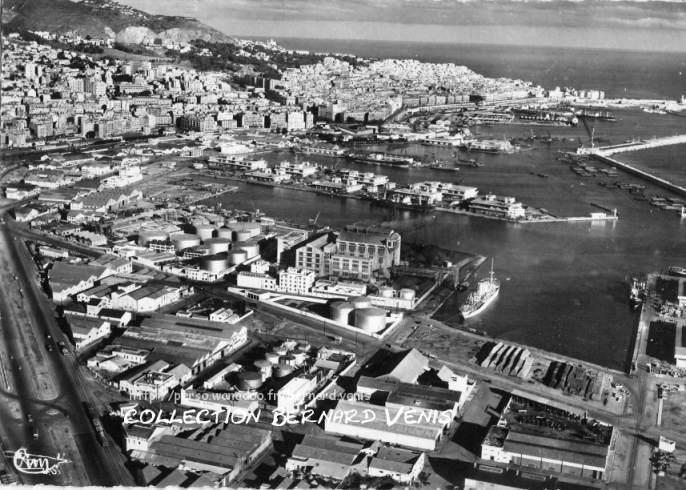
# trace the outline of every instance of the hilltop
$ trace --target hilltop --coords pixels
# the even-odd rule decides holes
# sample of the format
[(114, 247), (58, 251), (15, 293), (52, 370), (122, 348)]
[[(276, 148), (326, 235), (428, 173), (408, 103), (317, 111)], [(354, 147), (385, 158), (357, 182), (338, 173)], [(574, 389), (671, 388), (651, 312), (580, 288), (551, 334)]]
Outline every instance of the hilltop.
[(234, 42), (234, 39), (192, 18), (175, 16), (154, 15), (108, 0), (4, 0), (2, 22), (12, 30), (47, 31), (60, 34), (70, 33), (97, 38), (110, 38), (122, 43), (134, 44), (155, 40), (185, 42), (196, 39), (214, 42)]

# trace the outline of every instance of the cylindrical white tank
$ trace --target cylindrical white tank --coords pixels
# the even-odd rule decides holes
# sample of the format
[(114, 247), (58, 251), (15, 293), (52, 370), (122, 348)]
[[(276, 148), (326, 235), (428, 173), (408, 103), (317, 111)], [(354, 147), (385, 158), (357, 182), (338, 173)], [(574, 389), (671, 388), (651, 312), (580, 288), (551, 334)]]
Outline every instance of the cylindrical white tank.
[(274, 369), (273, 368), (273, 373), (275, 377), (279, 378), (287, 376), (293, 372), (294, 368), (292, 366), (285, 364), (281, 364), (281, 363), (277, 365), (276, 365)]
[(222, 238), (212, 238), (204, 241), (204, 245), (208, 246), (210, 250), (210, 253), (215, 254), (222, 252), (228, 252), (232, 241)]
[(171, 241), (177, 251), (182, 251), (182, 250), (200, 245), (200, 239), (197, 235), (189, 234), (182, 233), (180, 234), (176, 234), (171, 237)]
[(138, 236), (137, 242), (139, 246), (147, 246), (148, 243), (152, 241), (166, 241), (169, 237), (168, 233), (160, 230), (146, 230), (140, 232)]
[(287, 354), (281, 358), (281, 363), (291, 366), (295, 367), (296, 365), (296, 358), (295, 356), (291, 354)]
[(407, 300), (412, 300), (414, 299), (416, 294), (415, 290), (408, 288), (404, 288), (399, 291), (400, 298)]
[(245, 241), (251, 238), (255, 237), (259, 235), (261, 231), (261, 226), (259, 223), (249, 222), (238, 222), (227, 225), (233, 232), (233, 236), (232, 237), (234, 241)]
[(222, 227), (222, 228), (217, 229), (217, 236), (218, 238), (222, 238), (230, 240), (232, 239), (232, 231), (230, 228), (226, 228)]
[(214, 226), (206, 224), (195, 226), (195, 231), (197, 236), (202, 240), (207, 240), (213, 237), (214, 230), (215, 230)]
[(365, 296), (360, 296), (352, 299), (351, 302), (353, 305), (355, 310), (359, 309), (368, 308), (372, 306), (371, 302), (369, 298)]
[(237, 242), (233, 244), (233, 248), (232, 250), (236, 251), (238, 250), (243, 251), (247, 254), (247, 258), (250, 259), (259, 256), (259, 243), (251, 241), (246, 242)]
[(281, 355), (275, 352), (267, 352), (265, 355), (265, 360), (272, 364), (278, 364), (280, 356)]
[(391, 287), (387, 286), (383, 286), (379, 288), (379, 296), (383, 297), (384, 298), (392, 298), (394, 294), (394, 289)]
[(201, 268), (209, 272), (214, 273), (219, 273), (225, 270), (229, 267), (229, 261), (226, 254), (217, 254), (201, 257), (200, 262)]
[(292, 354), (291, 354), (295, 359), (295, 365), (298, 366), (302, 365), (305, 361), (308, 355), (304, 352), (297, 351)]
[(386, 324), (386, 311), (379, 308), (364, 308), (355, 310), (355, 326), (360, 329), (369, 332), (375, 333), (384, 329)]
[(258, 372), (254, 371), (246, 371), (238, 374), (238, 388), (243, 391), (250, 391), (258, 389), (262, 386), (263, 383), (262, 374)]
[(331, 319), (337, 323), (344, 325), (350, 325), (350, 316), (351, 312), (355, 309), (353, 304), (349, 302), (341, 301), (337, 301), (330, 304), (331, 314)]
[(255, 361), (254, 360), (254, 364), (257, 369), (261, 372), (268, 372), (270, 377), (272, 369), (272, 363), (269, 361), (265, 359), (259, 359)]
[(242, 242), (249, 240), (253, 235), (248, 231), (237, 231), (233, 233), (233, 237), (232, 238), (237, 241)]
[(288, 352), (288, 348), (282, 345), (281, 345), (274, 348), (274, 352), (282, 356), (286, 355)]
[(306, 342), (299, 342), (297, 346), (297, 350), (301, 352), (308, 352), (311, 348), (311, 344), (310, 344)]
[(228, 257), (229, 263), (232, 265), (237, 265), (242, 263), (246, 261), (248, 257), (246, 252), (241, 250), (237, 250), (239, 251), (233, 251), (229, 252)]
[(297, 345), (297, 341), (293, 340), (285, 340), (282, 345), (289, 351), (291, 351), (295, 349)]

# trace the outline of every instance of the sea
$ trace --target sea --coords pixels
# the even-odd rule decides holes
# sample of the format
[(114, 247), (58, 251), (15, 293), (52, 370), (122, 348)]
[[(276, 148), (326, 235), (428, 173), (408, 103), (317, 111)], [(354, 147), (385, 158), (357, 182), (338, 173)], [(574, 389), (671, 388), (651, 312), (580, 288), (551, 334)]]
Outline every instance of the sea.
[[(512, 154), (456, 154), (454, 150), (412, 144), (404, 148), (380, 146), (371, 149), (459, 163), (458, 159), (474, 158), (485, 165), (477, 168), (462, 166), (457, 173), (422, 168), (402, 169), (369, 166), (325, 157), (306, 157), (311, 161), (338, 168), (351, 168), (384, 174), (399, 184), (429, 180), (440, 180), (476, 186), (481, 191), (514, 197), (526, 205), (542, 208), (557, 216), (587, 216), (592, 212), (617, 210), (618, 221), (516, 224), (436, 212), (430, 219), (417, 213), (384, 208), (365, 201), (320, 196), (312, 193), (240, 183), (238, 191), (218, 197), (226, 208), (259, 209), (272, 216), (302, 223), (319, 215), (318, 223), (338, 227), (354, 223), (387, 223), (400, 230), (404, 242), (431, 243), (449, 249), (492, 257), (501, 286), (499, 298), (484, 312), (462, 324), (458, 310), (466, 293), (454, 294), (435, 315), (450, 325), (473, 328), (502, 339), (525, 344), (617, 369), (625, 369), (632, 350), (639, 315), (628, 306), (629, 278), (634, 274), (663, 270), (672, 265), (686, 265), (686, 222), (678, 214), (653, 207), (643, 197), (625, 190), (605, 188), (599, 182), (646, 183), (621, 172), (616, 177), (580, 177), (556, 157), (559, 151), (574, 151), (580, 143), (589, 144), (592, 131), (597, 145), (621, 143), (630, 138), (645, 138), (686, 132), (686, 118), (673, 115), (650, 114), (637, 109), (613, 110), (618, 121), (566, 127), (499, 125), (477, 129), (479, 136), (495, 138), (526, 138), (532, 135), (546, 137), (535, 140), (533, 146)], [(484, 75), (527, 79), (546, 87), (563, 86), (604, 90), (609, 97), (677, 98), (686, 88), (681, 72), (686, 73), (686, 55), (591, 50), (366, 42), (288, 39), (279, 41), (288, 48), (352, 53), (367, 57), (415, 58), (426, 62), (452, 62), (465, 65)], [(632, 163), (658, 169), (665, 176), (686, 181), (683, 145), (630, 155)], [(678, 197), (649, 184), (642, 194)], [(293, 160), (295, 155), (283, 152), (266, 155), (269, 161)], [(478, 274), (481, 278), (488, 273), (485, 266)]]

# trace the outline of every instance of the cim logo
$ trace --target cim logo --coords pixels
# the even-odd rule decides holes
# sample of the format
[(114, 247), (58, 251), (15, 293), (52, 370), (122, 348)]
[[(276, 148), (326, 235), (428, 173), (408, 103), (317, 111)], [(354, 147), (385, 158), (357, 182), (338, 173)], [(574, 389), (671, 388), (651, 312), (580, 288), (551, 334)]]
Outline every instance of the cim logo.
[(28, 474), (36, 474), (55, 475), (60, 473), (60, 467), (65, 464), (73, 462), (62, 457), (59, 452), (56, 457), (29, 454), (25, 448), (21, 448), (16, 451), (7, 453), (8, 456), (12, 458), (13, 464), (16, 470), (21, 473)]

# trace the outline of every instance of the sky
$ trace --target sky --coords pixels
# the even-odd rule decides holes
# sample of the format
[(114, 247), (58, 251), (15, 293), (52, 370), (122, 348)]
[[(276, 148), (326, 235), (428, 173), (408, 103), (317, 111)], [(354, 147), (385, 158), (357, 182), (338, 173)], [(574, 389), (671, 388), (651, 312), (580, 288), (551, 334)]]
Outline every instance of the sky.
[(505, 44), (686, 52), (686, 1), (620, 0), (118, 0), (124, 4), (152, 13), (193, 17), (229, 35), (244, 38), (256, 37), (342, 39), (460, 43)]

